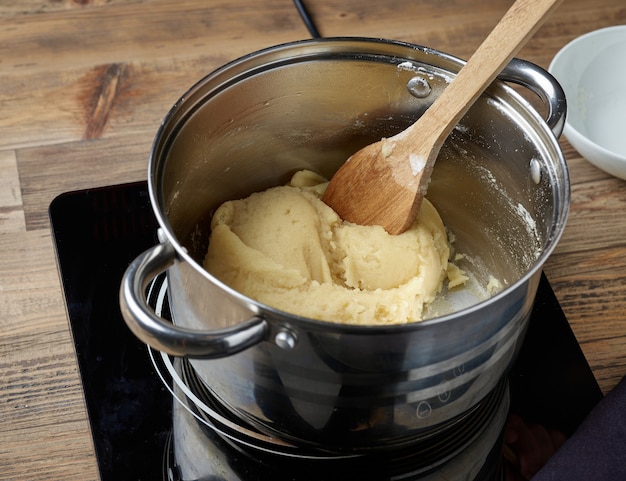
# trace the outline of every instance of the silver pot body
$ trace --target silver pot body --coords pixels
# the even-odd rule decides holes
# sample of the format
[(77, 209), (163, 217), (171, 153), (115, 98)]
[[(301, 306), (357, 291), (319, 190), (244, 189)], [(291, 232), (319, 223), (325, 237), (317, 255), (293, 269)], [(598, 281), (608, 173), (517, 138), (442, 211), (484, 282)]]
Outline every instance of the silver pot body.
[[(149, 188), (162, 242), (137, 258), (125, 274), (120, 295), (123, 317), (136, 336), (157, 349), (192, 359), (192, 364), (215, 398), (246, 422), (281, 439), (343, 452), (392, 448), (435, 434), (462, 419), (506, 374), (523, 340), (543, 263), (553, 249), (564, 228), (569, 206), (569, 180), (565, 161), (556, 139), (562, 128), (566, 103), (558, 84), (541, 68), (516, 60), (503, 72), (503, 79), (525, 85), (541, 97), (549, 112), (547, 122), (512, 88), (499, 79), (480, 98), (448, 138), (438, 159), (427, 195), (455, 237), (455, 250), (465, 256), (458, 263), (484, 285), (492, 275), (507, 287), (487, 300), (445, 297), (437, 304), (447, 312), (419, 323), (393, 326), (351, 326), (302, 318), (265, 306), (227, 287), (201, 267), (208, 243), (210, 215), (222, 202), (285, 183), (297, 170), (310, 169), (328, 177), (359, 147), (401, 131), (424, 112), (464, 63), (455, 57), (420, 46), (373, 39), (339, 38), (297, 42), (261, 51), (228, 64), (195, 84), (169, 112), (157, 134), (149, 164)], [(156, 316), (143, 299), (143, 288), (158, 272), (167, 271), (169, 298), (174, 326)]]

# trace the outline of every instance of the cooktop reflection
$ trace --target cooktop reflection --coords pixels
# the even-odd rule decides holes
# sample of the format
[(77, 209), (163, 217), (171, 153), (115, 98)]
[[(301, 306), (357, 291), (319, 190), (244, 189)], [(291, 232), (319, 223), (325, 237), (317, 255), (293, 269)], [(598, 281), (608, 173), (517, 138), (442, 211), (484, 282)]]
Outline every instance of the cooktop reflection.
[[(100, 474), (102, 481), (130, 481), (163, 479), (163, 462), (171, 429), (172, 397), (156, 374), (146, 348), (127, 328), (120, 314), (118, 295), (121, 278), (128, 265), (137, 255), (157, 242), (156, 234), (157, 226), (150, 203), (146, 181), (64, 193), (51, 202), (49, 211), (70, 326), (74, 341)], [(511, 411), (519, 413), (529, 422), (538, 422), (570, 434), (603, 396), (546, 278), (542, 276), (536, 301), (524, 345), (509, 377), (511, 396)]]

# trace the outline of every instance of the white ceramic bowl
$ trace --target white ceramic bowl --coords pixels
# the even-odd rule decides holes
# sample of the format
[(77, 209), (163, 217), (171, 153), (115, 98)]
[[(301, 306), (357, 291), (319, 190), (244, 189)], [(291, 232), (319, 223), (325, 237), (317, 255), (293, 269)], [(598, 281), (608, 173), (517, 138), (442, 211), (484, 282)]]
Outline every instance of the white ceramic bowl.
[(562, 48), (550, 64), (549, 71), (557, 79), (564, 89), (568, 104), (567, 116), (564, 134), (575, 149), (589, 161), (601, 169), (616, 177), (626, 179), (626, 24), (593, 31), (575, 39)]

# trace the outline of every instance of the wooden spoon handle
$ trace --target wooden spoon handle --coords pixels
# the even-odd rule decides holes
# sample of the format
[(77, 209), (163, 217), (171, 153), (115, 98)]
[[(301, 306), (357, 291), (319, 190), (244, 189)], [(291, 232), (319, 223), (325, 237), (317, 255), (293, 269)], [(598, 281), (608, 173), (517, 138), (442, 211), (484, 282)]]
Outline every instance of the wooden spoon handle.
[(439, 149), (433, 150), (433, 145), (441, 145), (448, 135), (475, 101), (539, 27), (547, 16), (560, 4), (562, 0), (517, 0), (500, 21), (434, 103), (417, 122), (399, 135), (402, 139), (401, 146), (411, 153), (418, 154), (417, 150), (426, 154), (425, 159), (427, 176), (424, 181), (427, 182)]

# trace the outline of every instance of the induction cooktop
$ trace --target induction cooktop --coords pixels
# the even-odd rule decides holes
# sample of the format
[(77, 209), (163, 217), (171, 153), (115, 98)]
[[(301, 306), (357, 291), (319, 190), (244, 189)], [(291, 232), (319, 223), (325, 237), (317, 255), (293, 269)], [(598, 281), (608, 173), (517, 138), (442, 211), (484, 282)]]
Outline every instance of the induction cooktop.
[[(64, 193), (51, 202), (49, 211), (68, 317), (75, 347), (100, 474), (102, 481), (129, 481), (162, 479), (164, 456), (171, 430), (172, 396), (157, 375), (145, 345), (130, 332), (121, 316), (118, 295), (122, 275), (131, 261), (139, 254), (156, 243), (157, 224), (153, 215), (146, 181)], [(596, 403), (602, 398), (602, 394), (546, 278), (542, 276), (533, 312), (524, 344), (510, 375), (511, 411), (519, 413), (528, 421), (535, 421), (571, 434)], [(569, 409), (562, 409), (565, 401)]]

